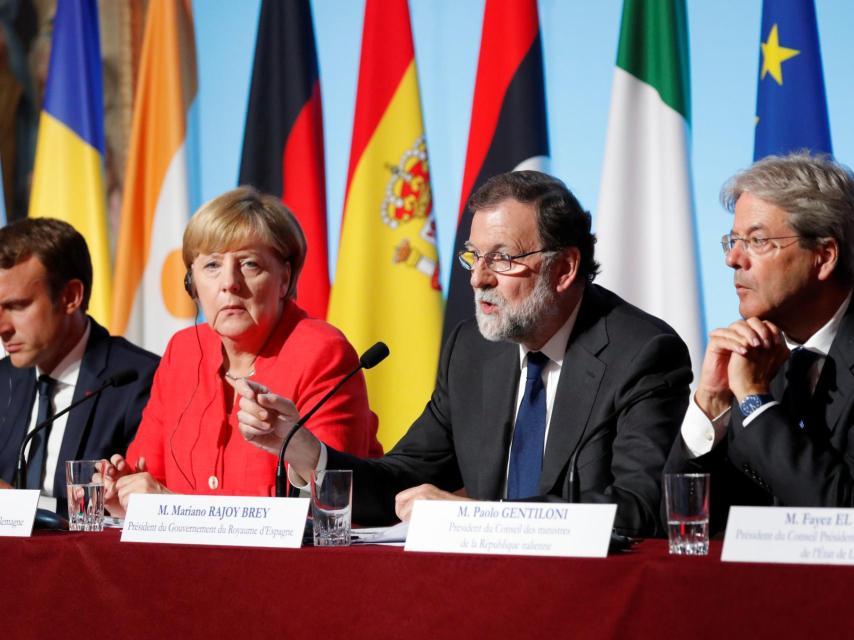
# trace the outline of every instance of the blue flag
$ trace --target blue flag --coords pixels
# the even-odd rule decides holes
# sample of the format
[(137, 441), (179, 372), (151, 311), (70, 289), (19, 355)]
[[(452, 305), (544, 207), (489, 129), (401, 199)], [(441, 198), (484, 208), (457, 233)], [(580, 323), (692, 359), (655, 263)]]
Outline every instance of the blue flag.
[(806, 148), (815, 153), (832, 153), (831, 141), (814, 0), (765, 0), (763, 4), (757, 101), (757, 117), (754, 150), (754, 161), (771, 154), (784, 154)]

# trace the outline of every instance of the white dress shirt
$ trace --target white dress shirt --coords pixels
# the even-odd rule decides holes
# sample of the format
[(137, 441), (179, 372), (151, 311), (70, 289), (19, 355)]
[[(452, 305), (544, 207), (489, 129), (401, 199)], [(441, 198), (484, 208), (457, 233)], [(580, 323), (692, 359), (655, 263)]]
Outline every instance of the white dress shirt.
[[(46, 372), (37, 367), (36, 376), (45, 374), (56, 380), (52, 400), (52, 415), (66, 409), (72, 401), (79, 374), (80, 366), (90, 334), (90, 326), (87, 321), (87, 326), (81, 339), (52, 371)], [(67, 420), (67, 414), (57, 419), (52, 425), (50, 429), (45, 457), (45, 470), (42, 491), (43, 496), (54, 497), (54, 477), (59, 459), (60, 452)], [(38, 410), (38, 402), (35, 402), (31, 413), (28, 433), (34, 429), (36, 425)], [(26, 451), (29, 457), (29, 444)]]
[[(692, 457), (698, 457), (709, 452), (725, 437), (730, 415), (730, 408), (710, 421), (694, 399), (690, 403), (681, 427), (681, 435), (688, 451)], [(836, 336), (843, 317), (849, 306), (853, 294), (850, 293), (831, 319), (802, 345), (784, 335), (787, 346), (791, 350), (801, 347), (818, 354), (809, 371), (810, 387), (814, 391), (826, 359), (827, 355)], [(754, 420), (765, 411), (780, 403), (773, 401), (763, 405), (748, 416), (743, 422), (745, 429)]]

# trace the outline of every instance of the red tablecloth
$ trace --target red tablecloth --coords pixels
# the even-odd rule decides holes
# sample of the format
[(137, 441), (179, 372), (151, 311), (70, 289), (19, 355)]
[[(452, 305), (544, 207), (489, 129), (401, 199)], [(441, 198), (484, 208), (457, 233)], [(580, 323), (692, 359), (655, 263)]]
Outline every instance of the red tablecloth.
[(854, 630), (849, 614), (854, 568), (720, 563), (720, 543), (713, 542), (709, 557), (670, 557), (664, 540), (646, 540), (630, 553), (599, 559), (560, 559), (408, 553), (399, 548), (372, 546), (278, 550), (122, 543), (116, 530), (99, 533), (39, 533), (28, 539), (0, 538), (0, 637), (5, 639), (37, 637), (84, 637), (86, 630), (100, 630), (90, 637), (181, 637), (396, 638), (633, 638), (639, 637), (738, 638), (850, 637)]

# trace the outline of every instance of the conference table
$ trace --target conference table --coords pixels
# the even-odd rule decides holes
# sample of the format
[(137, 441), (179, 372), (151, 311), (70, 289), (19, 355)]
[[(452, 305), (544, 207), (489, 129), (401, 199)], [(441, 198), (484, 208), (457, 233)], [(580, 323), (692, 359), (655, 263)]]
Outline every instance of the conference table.
[(0, 638), (85, 637), (109, 639), (129, 637), (282, 638), (531, 638), (737, 638), (852, 637), (854, 629), (848, 610), (854, 585), (854, 567), (721, 563), (721, 543), (713, 540), (708, 557), (670, 557), (665, 540), (643, 540), (630, 551), (598, 559), (491, 556), (405, 552), (401, 547), (366, 545), (338, 548), (273, 549), (122, 543), (117, 529), (96, 533), (37, 532), (30, 538), (0, 538)]

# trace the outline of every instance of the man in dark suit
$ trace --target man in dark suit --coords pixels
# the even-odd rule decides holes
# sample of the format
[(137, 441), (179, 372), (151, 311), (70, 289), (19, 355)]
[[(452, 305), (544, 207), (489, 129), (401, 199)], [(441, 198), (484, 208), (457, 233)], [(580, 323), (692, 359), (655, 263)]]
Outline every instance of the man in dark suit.
[[(690, 362), (685, 344), (667, 325), (592, 283), (597, 272), (590, 216), (560, 180), (535, 171), (519, 171), (496, 176), (475, 193), (468, 206), (474, 211), (470, 237), (459, 257), (461, 265), (470, 271), (477, 317), (456, 327), (444, 346), (435, 390), (423, 413), (389, 454), (377, 460), (362, 460), (322, 446), (304, 429), (290, 443), (287, 456), (292, 471), (305, 478), (317, 467), (354, 469), (354, 519), (362, 524), (389, 523), (396, 516), (407, 520), (415, 499), (568, 500), (617, 504), (616, 530), (634, 535), (661, 534), (658, 513), (661, 471), (687, 403)], [(256, 395), (246, 386), (239, 416), (244, 435), (260, 447), (287, 406), (265, 393)]]
[(731, 232), (722, 238), (726, 262), (732, 268), (742, 319), (711, 333), (699, 383), (667, 465), (667, 471), (711, 471), (711, 529), (722, 529), (730, 505), (766, 505), (854, 507), (854, 438), (848, 438), (854, 426), (854, 310), (850, 306), (854, 269), (854, 174), (828, 158), (800, 154), (765, 158), (732, 178), (722, 189), (722, 203), (735, 214)]
[(139, 374), (135, 383), (110, 389), (55, 421), (48, 430), (35, 435), (27, 451), (26, 489), (40, 489), (44, 497), (55, 499), (58, 512), (66, 512), (65, 460), (98, 459), (126, 449), (136, 431), (159, 358), (120, 338), (110, 337), (107, 331), (86, 315), (92, 284), (92, 265), (85, 239), (67, 223), (50, 219), (23, 219), (0, 229), (0, 334), (7, 356), (0, 361), (0, 485), (6, 486), (13, 481), (19, 449), (27, 433), (40, 423), (101, 386), (108, 378), (122, 370), (133, 369)]

